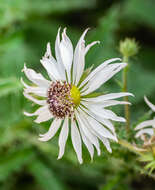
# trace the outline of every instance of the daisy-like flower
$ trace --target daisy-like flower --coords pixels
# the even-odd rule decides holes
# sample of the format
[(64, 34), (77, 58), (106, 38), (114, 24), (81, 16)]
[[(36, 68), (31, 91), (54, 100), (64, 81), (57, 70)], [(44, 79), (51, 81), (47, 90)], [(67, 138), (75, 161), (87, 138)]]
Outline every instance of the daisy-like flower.
[[(62, 36), (62, 40), (60, 40), (60, 28), (56, 37), (55, 48), (55, 52), (56, 60), (52, 55), (50, 45), (48, 42), (46, 52), (44, 56), (40, 61), (43, 66), (46, 70), (49, 76), (50, 80), (45, 79), (40, 73), (37, 73), (33, 70), (26, 67), (26, 64), (23, 70), (28, 79), (35, 85), (29, 86), (22, 80), (24, 87), (24, 96), (36, 104), (40, 105), (39, 109), (33, 113), (24, 113), (28, 116), (37, 116), (34, 122), (41, 123), (53, 119), (53, 120), (49, 129), (45, 134), (40, 134), (39, 141), (49, 141), (57, 132), (61, 128), (59, 139), (59, 154), (58, 159), (63, 156), (67, 139), (69, 134), (69, 130), (71, 130), (71, 135), (72, 143), (80, 163), (83, 163), (82, 154), (82, 140), (89, 152), (92, 159), (94, 154), (94, 146), (97, 150), (98, 155), (101, 154), (99, 141), (100, 139), (110, 153), (112, 151), (110, 147), (109, 139), (117, 141), (115, 130), (112, 121), (125, 122), (125, 118), (117, 116), (113, 111), (106, 109), (110, 106), (121, 104), (130, 104), (127, 102), (115, 100), (115, 99), (126, 96), (133, 95), (130, 93), (115, 93), (107, 94), (91, 98), (90, 94), (96, 90), (102, 85), (127, 65), (126, 63), (122, 63), (119, 58), (114, 58), (104, 62), (90, 73), (91, 72), (84, 72), (85, 62), (85, 55), (92, 46), (100, 42), (96, 41), (86, 46), (84, 38), (88, 29), (84, 31), (78, 42), (74, 51), (74, 53), (72, 44), (69, 38), (66, 34), (66, 29), (63, 30)], [(41, 99), (36, 98), (41, 96)]]
[[(151, 138), (154, 134), (155, 136), (155, 118), (151, 120), (147, 120), (143, 122), (142, 122), (136, 126), (135, 130), (139, 132), (136, 133), (136, 138), (140, 137), (142, 140), (145, 140), (145, 136), (146, 134), (150, 136)], [(144, 99), (146, 103), (151, 109), (154, 113), (155, 111), (155, 105), (152, 104), (147, 98), (148, 97), (144, 97)]]

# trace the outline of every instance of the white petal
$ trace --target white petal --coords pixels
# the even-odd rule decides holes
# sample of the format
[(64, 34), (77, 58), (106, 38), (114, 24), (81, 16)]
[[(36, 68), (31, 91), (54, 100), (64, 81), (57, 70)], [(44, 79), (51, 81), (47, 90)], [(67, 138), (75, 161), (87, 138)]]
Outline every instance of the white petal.
[(60, 74), (57, 68), (58, 66), (58, 64), (52, 55), (51, 50), (49, 42), (47, 45), (47, 49), (46, 52), (44, 56), (40, 61), (42, 65), (43, 65), (46, 70), (48, 74), (52, 81), (53, 80), (60, 80), (62, 79)]
[(61, 77), (59, 73), (58, 72), (57, 68), (55, 67), (57, 67), (57, 63), (55, 64), (48, 59), (46, 58), (42, 58), (40, 61), (43, 66), (46, 70), (51, 80), (53, 81), (57, 80), (61, 80)]
[[(96, 106), (96, 104), (92, 106), (93, 105), (88, 103), (90, 102), (85, 103), (87, 102), (82, 102), (83, 105), (88, 108), (88, 110), (84, 108), (83, 108), (87, 114), (96, 120), (101, 123), (109, 129), (110, 129), (114, 136), (116, 136), (115, 131), (115, 129), (113, 125), (109, 119), (109, 116), (102, 114), (103, 108), (99, 106), (101, 105), (97, 104)], [(112, 116), (114, 114), (116, 118), (120, 120), (118, 121), (122, 120), (121, 121), (123, 120), (124, 122), (125, 119), (121, 117), (119, 117), (113, 113), (112, 112)]]
[(112, 153), (112, 150), (110, 146), (109, 140), (105, 138), (101, 137), (100, 139), (105, 146), (107, 150), (111, 153)]
[(42, 112), (39, 114), (38, 113), (38, 117), (34, 120), (34, 122), (39, 123), (47, 121), (53, 118), (53, 117), (49, 110), (47, 108), (46, 111)]
[[(108, 119), (109, 119), (120, 122), (126, 122), (125, 118), (117, 116), (115, 113), (110, 110), (102, 109), (102, 113), (103, 113), (105, 118)], [(98, 113), (98, 115), (99, 115), (99, 114)], [(101, 117), (101, 114), (100, 115)]]
[(108, 100), (119, 98), (126, 96), (135, 96), (131, 93), (126, 92), (122, 92), (120, 93), (112, 93), (103, 95), (93, 98), (82, 98), (85, 100), (90, 101), (94, 101), (95, 103), (98, 102), (102, 102)]
[(116, 137), (114, 125), (110, 122), (112, 121), (109, 121), (109, 120), (102, 117), (100, 117), (97, 115), (95, 115), (96, 120), (100, 122), (112, 131), (112, 132)]
[(39, 135), (42, 136), (38, 139), (41, 141), (47, 141), (51, 139), (53, 136), (54, 138), (54, 136), (60, 127), (61, 125), (61, 119), (55, 119), (52, 123), (50, 127), (48, 132), (44, 134)]
[(86, 98), (88, 99), (82, 98), (81, 103), (86, 103), (90, 105), (94, 104), (98, 105), (103, 108), (109, 107), (110, 106), (121, 105), (128, 104), (126, 105), (131, 105), (131, 103), (126, 101), (117, 101), (117, 100), (103, 101), (99, 102), (91, 101), (91, 98)]
[(89, 29), (86, 29), (80, 38), (75, 49), (73, 63), (73, 84), (74, 82), (76, 86), (77, 85), (83, 73), (85, 64), (85, 43), (84, 38), (88, 30)]
[(25, 88), (24, 91), (27, 93), (32, 93), (38, 96), (45, 97), (47, 97), (47, 88), (39, 87), (30, 86), (25, 83), (21, 77), (21, 81)]
[(144, 96), (144, 99), (147, 104), (152, 110), (153, 111), (155, 112), (155, 105), (154, 105), (148, 100), (146, 96)]
[(48, 41), (47, 46), (47, 47), (45, 55), (46, 58), (50, 58), (54, 59), (55, 63), (56, 61), (52, 55), (50, 44)]
[(155, 124), (155, 120), (148, 120), (143, 122), (142, 122), (136, 126), (135, 130), (138, 130), (148, 126), (153, 126)]
[(21, 78), (21, 82), (25, 88), (30, 88), (32, 87), (28, 85), (24, 82), (23, 78)]
[(69, 83), (70, 81), (71, 73), (71, 69), (73, 58), (73, 48), (72, 44), (70, 40), (66, 34), (66, 28), (65, 28), (62, 34), (62, 41), (60, 43), (60, 52), (62, 61), (66, 69), (68, 75)]
[(96, 115), (97, 115), (103, 118), (112, 120), (121, 122), (125, 122), (126, 120), (122, 117), (117, 116), (115, 113), (110, 110), (104, 109), (105, 108), (101, 109), (100, 106), (94, 105), (93, 105), (89, 107), (89, 110)]
[(98, 155), (100, 155), (100, 151), (98, 139), (96, 138), (89, 129), (88, 121), (85, 120), (86, 116), (85, 114), (84, 116), (84, 112), (83, 114), (81, 110), (80, 113), (76, 112), (76, 117), (78, 122), (81, 127), (81, 130), (82, 128), (84, 134), (87, 138), (96, 148), (98, 152)]
[(107, 60), (100, 65), (90, 73), (86, 79), (81, 83), (80, 87), (81, 87), (87, 83), (90, 79), (93, 79), (91, 78), (98, 74), (98, 72), (99, 72), (105, 68), (109, 63), (116, 61), (121, 61), (121, 59), (119, 58), (114, 58)]
[(49, 59), (53, 64), (57, 64), (56, 60), (55, 59), (52, 55), (50, 44), (48, 41), (45, 54), (43, 58)]
[(27, 89), (24, 89), (24, 92), (29, 93), (31, 93), (38, 96), (43, 97), (47, 97), (47, 90), (43, 89), (44, 88), (35, 87), (31, 87)]
[(69, 122), (68, 124), (69, 120), (68, 122), (68, 117), (66, 117), (63, 124), (59, 137), (59, 154), (58, 159), (62, 158), (63, 154), (64, 156), (65, 147), (68, 136), (69, 130), (69, 125), (68, 127)]
[(103, 103), (100, 102), (99, 104), (103, 106), (104, 108), (107, 107), (117, 105), (122, 105), (126, 104), (127, 105), (131, 105), (131, 103), (129, 102), (123, 101), (112, 100), (108, 101), (103, 101)]
[(108, 65), (106, 68), (99, 72), (93, 77), (92, 77), (91, 81), (90, 79), (88, 83), (82, 90), (83, 92), (80, 94), (85, 95), (86, 95), (96, 90), (103, 84), (111, 78), (122, 69), (126, 66), (128, 65), (125, 63), (116, 63), (114, 64)]
[(136, 133), (136, 138), (137, 138), (143, 134), (149, 134), (151, 137), (154, 133), (154, 130), (151, 128), (145, 128), (147, 129), (142, 129)]
[(92, 161), (93, 159), (94, 151), (94, 147), (93, 146), (86, 136), (84, 134), (82, 129), (80, 125), (79, 126), (80, 131), (82, 138), (82, 139), (90, 154)]
[(55, 49), (55, 53), (57, 61), (57, 64), (58, 70), (60, 74), (64, 81), (66, 79), (65, 74), (65, 68), (62, 61), (60, 49), (60, 27), (58, 30), (57, 38), (56, 36)]
[(95, 131), (102, 136), (106, 138), (109, 138), (115, 141), (117, 141), (116, 135), (115, 137), (109, 130), (106, 129), (106, 128), (93, 118), (89, 116), (89, 122), (91, 125), (94, 131)]
[[(40, 120), (41, 116), (43, 121), (40, 122), (46, 121), (54, 117), (52, 115), (48, 108), (48, 105), (44, 105), (46, 106), (43, 106), (38, 109), (33, 113), (29, 113), (25, 112), (23, 113), (27, 116), (35, 116), (39, 115), (40, 116), (39, 120)], [(37, 120), (38, 122), (38, 117)]]
[(87, 124), (86, 125), (89, 130), (91, 133), (93, 137), (93, 140), (92, 138), (91, 142), (95, 147), (97, 151), (98, 156), (101, 155), (100, 145), (97, 137), (98, 137), (96, 134), (96, 132), (92, 130), (91, 125), (90, 127), (89, 123), (87, 119)]
[(78, 129), (74, 120), (72, 120), (71, 125), (71, 137), (73, 146), (75, 151), (77, 155), (78, 161), (79, 159), (79, 161), (81, 165), (83, 161), (82, 156), (82, 146), (80, 134)]
[(45, 100), (39, 100), (30, 95), (25, 92), (23, 92), (23, 94), (26, 98), (39, 105), (46, 105), (47, 103), (47, 101)]
[(88, 119), (88, 123), (89, 123), (92, 129), (92, 131), (102, 142), (106, 147), (109, 152), (112, 152), (109, 141), (107, 140), (109, 139), (107, 139), (100, 134), (100, 131), (96, 130), (95, 131), (93, 125), (94, 125), (91, 121), (90, 117), (91, 118), (90, 116)]
[(34, 83), (35, 84), (39, 86), (48, 88), (50, 84), (50, 81), (46, 80), (40, 73), (36, 73), (33, 69), (30, 69), (26, 67), (26, 64), (24, 64), (24, 67), (22, 71), (24, 72), (28, 79)]
[(91, 43), (86, 46), (85, 50), (85, 54), (88, 52), (91, 47), (98, 43), (99, 45), (100, 41), (95, 41)]
[(116, 136), (115, 131), (115, 129), (112, 123), (110, 123), (112, 122), (107, 119), (106, 120), (102, 114), (102, 117), (97, 114), (92, 113), (91, 111), (86, 110), (85, 109), (86, 113), (88, 113), (88, 115), (89, 115), (96, 120), (104, 125), (111, 130), (114, 135), (115, 136)]

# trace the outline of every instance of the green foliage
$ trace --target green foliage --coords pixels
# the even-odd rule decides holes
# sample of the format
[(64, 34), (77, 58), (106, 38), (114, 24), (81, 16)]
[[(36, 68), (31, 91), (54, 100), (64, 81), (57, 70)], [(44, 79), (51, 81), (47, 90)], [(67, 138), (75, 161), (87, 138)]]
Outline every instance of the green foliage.
[(8, 27), (13, 23), (18, 22), (16, 21), (22, 22), (26, 20), (28, 20), (35, 16), (35, 17), (42, 16), (49, 14), (53, 14), (56, 13), (56, 14), (65, 12), (76, 9), (85, 8), (90, 8), (94, 6), (95, 2), (94, 0), (84, 0), (86, 1), (78, 0), (58, 0), (60, 1), (55, 0), (49, 1), (51, 0), (43, 0), (45, 1), (39, 0), (32, 0), (34, 1), (26, 0), (28, 1), (20, 0), (13, 0), (15, 1), (9, 0), (2, 0), (0, 4), (0, 16), (1, 18), (0, 27)]
[(31, 149), (25, 149), (21, 150), (17, 148), (16, 147), (16, 151), (12, 152), (9, 153), (11, 154), (5, 155), (4, 154), (2, 158), (1, 156), (0, 163), (0, 181), (2, 181), (6, 179), (7, 179), (7, 177), (11, 174), (13, 174), (13, 172), (17, 172), (18, 171), (28, 162), (33, 159), (34, 154)]
[[(150, 110), (144, 104), (143, 97), (145, 93), (155, 104), (155, 98), (153, 95), (155, 91), (155, 85), (154, 81), (155, 75), (155, 46), (154, 48), (155, 31), (154, 13), (155, 5), (154, 0), (136, 0), (116, 1), (86, 0), (2, 0), (0, 2), (0, 106), (0, 189), (5, 190), (31, 189), (34, 190), (80, 190), (136, 190), (135, 183), (141, 184), (141, 190), (146, 190), (143, 186), (143, 182), (137, 180), (140, 176), (140, 172), (147, 174), (155, 168), (155, 161), (153, 156), (149, 154), (145, 154), (140, 157), (140, 163), (137, 159), (137, 155), (120, 146), (119, 144), (112, 143), (113, 154), (109, 154), (102, 145), (102, 154), (99, 158), (95, 152), (94, 162), (91, 162), (85, 147), (83, 147), (83, 151), (84, 165), (79, 165), (69, 137), (64, 156), (62, 160), (57, 160), (58, 150), (58, 134), (52, 141), (46, 142), (39, 142), (37, 138), (39, 133), (43, 133), (48, 130), (50, 123), (46, 122), (42, 124), (35, 124), (32, 119), (28, 118), (23, 115), (23, 111), (27, 110), (31, 112), (35, 107), (30, 106), (30, 102), (25, 99), (22, 94), (22, 86), (19, 78), (24, 77), (21, 71), (25, 61), (28, 67), (31, 67), (47, 76), (39, 61), (45, 51), (47, 42), (51, 42), (52, 52), (54, 56), (54, 46), (56, 34), (59, 27), (67, 27), (67, 33), (75, 45), (81, 34), (84, 29), (89, 26), (91, 28), (86, 38), (86, 42), (90, 43), (94, 40), (99, 40), (101, 43), (91, 48), (86, 58), (86, 69), (93, 65), (93, 69), (107, 59), (115, 57), (122, 57), (119, 53), (119, 42), (126, 37), (135, 38), (140, 46), (139, 54), (129, 60), (128, 86), (128, 90), (136, 95), (131, 99), (132, 105), (131, 110), (132, 130), (137, 123), (151, 117), (150, 113), (144, 114)], [(94, 96), (108, 92), (119, 92), (121, 85), (121, 73), (101, 87), (100, 91), (91, 95)], [(116, 130), (120, 139), (125, 139), (125, 125), (116, 124)], [(123, 115), (123, 107), (116, 106), (115, 111)], [(135, 143), (134, 132), (130, 135), (132, 143)], [(83, 79), (90, 73), (89, 68), (83, 75)], [(25, 175), (32, 179), (27, 181)]]
[(131, 1), (126, 1), (125, 6), (124, 12), (126, 16), (127, 14), (127, 19), (130, 19), (135, 22), (136, 20), (136, 22), (141, 24), (145, 24), (151, 27), (155, 27), (154, 17), (153, 16), (154, 14), (155, 4), (153, 0), (146, 1), (144, 0), (129, 0)]
[(65, 188), (64, 186), (56, 176), (54, 172), (55, 171), (53, 171), (47, 167), (44, 163), (38, 160), (34, 160), (29, 166), (29, 171), (30, 171), (32, 175), (34, 175), (35, 178), (37, 183), (39, 183), (41, 185), (42, 189), (47, 190), (51, 189), (60, 190), (64, 190)]
[(145, 168), (145, 169), (149, 171), (149, 175), (152, 174), (152, 173), (155, 168), (155, 158), (153, 154), (151, 153), (153, 152), (147, 152), (149, 153), (142, 154), (139, 158), (140, 161), (144, 163), (145, 162), (146, 163)]
[(14, 93), (22, 89), (22, 86), (19, 80), (15, 78), (3, 78), (5, 79), (0, 79), (0, 97), (7, 95), (11, 93)]
[[(118, 24), (119, 8), (114, 6), (107, 12), (105, 16), (101, 17), (98, 22), (98, 27), (92, 31), (92, 33), (89, 39), (92, 41), (93, 40), (99, 40), (100, 42), (101, 43), (94, 46), (93, 51), (90, 50), (89, 54), (88, 52), (87, 66), (91, 66), (93, 64), (96, 66), (102, 62), (106, 59), (116, 56), (116, 50), (117, 49), (113, 48), (115, 43), (116, 38), (115, 33), (118, 28)], [(105, 47), (107, 48), (104, 48)]]

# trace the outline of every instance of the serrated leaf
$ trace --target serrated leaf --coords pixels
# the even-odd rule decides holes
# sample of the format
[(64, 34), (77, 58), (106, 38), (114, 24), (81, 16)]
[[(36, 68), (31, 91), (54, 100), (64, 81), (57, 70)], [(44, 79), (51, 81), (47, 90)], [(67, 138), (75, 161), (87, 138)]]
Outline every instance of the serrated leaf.
[(140, 161), (145, 162), (152, 161), (153, 159), (153, 157), (152, 153), (145, 153), (147, 154), (142, 154), (139, 158)]

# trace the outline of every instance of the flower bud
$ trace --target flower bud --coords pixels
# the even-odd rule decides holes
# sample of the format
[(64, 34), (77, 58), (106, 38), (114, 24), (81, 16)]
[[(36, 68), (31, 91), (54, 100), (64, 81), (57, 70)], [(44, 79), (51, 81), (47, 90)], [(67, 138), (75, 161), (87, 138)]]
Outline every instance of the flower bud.
[(136, 55), (138, 52), (139, 47), (138, 46), (137, 41), (136, 43), (135, 39), (126, 38), (124, 41), (120, 41), (120, 43), (119, 50), (122, 55), (126, 57), (130, 57)]

